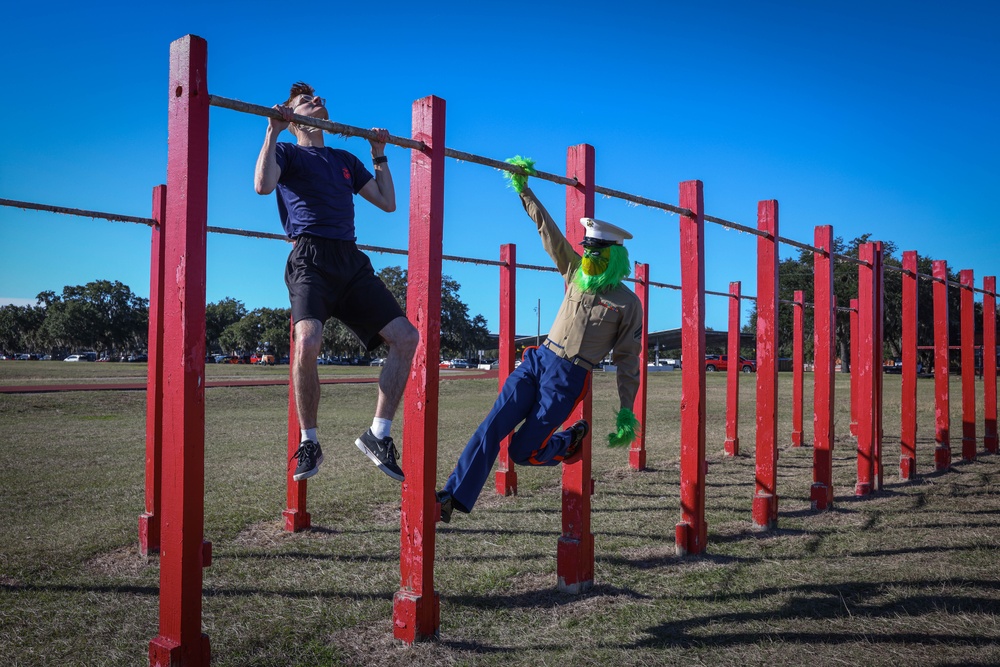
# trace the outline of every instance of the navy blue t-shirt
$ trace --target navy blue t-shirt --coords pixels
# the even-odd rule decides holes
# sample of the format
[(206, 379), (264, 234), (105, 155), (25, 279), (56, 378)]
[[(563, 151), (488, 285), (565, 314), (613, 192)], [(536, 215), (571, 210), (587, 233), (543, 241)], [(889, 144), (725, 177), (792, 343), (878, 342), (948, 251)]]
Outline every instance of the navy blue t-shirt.
[(373, 177), (357, 157), (347, 151), (325, 147), (306, 147), (280, 141), (276, 146), (276, 159), (281, 172), (276, 191), (279, 213), (285, 233), (292, 239), (302, 234), (342, 240), (355, 241), (354, 197)]

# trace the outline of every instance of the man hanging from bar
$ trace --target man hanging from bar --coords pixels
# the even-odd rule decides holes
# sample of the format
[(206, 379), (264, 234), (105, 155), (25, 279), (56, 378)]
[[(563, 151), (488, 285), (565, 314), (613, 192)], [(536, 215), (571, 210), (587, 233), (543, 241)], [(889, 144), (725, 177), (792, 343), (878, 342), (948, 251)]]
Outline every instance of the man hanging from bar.
[[(638, 393), (643, 309), (637, 296), (621, 283), (631, 270), (628, 254), (622, 242), (633, 237), (629, 232), (607, 222), (584, 217), (580, 222), (586, 228), (581, 258), (528, 186), (526, 175), (505, 173), (537, 228), (544, 247), (566, 282), (565, 298), (542, 346), (526, 350), (523, 360), (506, 381), (492, 409), (467, 444), (442, 491), (436, 495), (441, 505), (441, 521), (449, 523), (454, 510), (471, 513), (499, 453), (501, 440), (523, 422), (511, 439), (509, 455), (517, 465), (551, 466), (575, 460), (590, 426), (581, 419), (566, 430), (559, 430), (590, 387), (591, 371), (613, 349), (620, 403), (614, 432), (608, 435), (609, 447), (627, 446), (635, 439), (639, 423), (631, 408)], [(533, 160), (517, 157), (507, 161), (533, 174)]]
[[(357, 157), (347, 151), (325, 147), (322, 129), (290, 122), (293, 113), (319, 119), (329, 119), (325, 103), (307, 83), (294, 83), (286, 103), (274, 106), (284, 120), (270, 119), (255, 170), (255, 190), (263, 196), (276, 190), (278, 209), (284, 230), (294, 244), (285, 268), (294, 324), (295, 356), (293, 363), (294, 393), (302, 439), (294, 458), (297, 462), (293, 480), (300, 481), (316, 474), (324, 458), (316, 435), (320, 388), (317, 366), (326, 319), (336, 317), (355, 333), (369, 351), (385, 343), (390, 349), (380, 376), (374, 423), (354, 444), (388, 476), (401, 482), (405, 477), (397, 462), (399, 455), (390, 434), (392, 420), (403, 393), (419, 335), (383, 282), (376, 276), (369, 258), (356, 247), (353, 195), (359, 195), (383, 211), (392, 213), (396, 206), (393, 182), (384, 151), (388, 131), (375, 127), (375, 138), (370, 139), (374, 178)], [(277, 142), (278, 134), (287, 127), (297, 139), (296, 144)]]

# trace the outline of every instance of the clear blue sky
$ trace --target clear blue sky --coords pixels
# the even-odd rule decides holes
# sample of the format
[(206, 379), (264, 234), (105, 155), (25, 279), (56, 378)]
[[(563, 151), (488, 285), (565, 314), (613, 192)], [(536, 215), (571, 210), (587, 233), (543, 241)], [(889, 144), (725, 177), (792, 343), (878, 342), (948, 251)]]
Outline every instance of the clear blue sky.
[[(354, 126), (385, 126), (394, 135), (409, 136), (412, 101), (431, 93), (447, 100), (447, 146), (499, 159), (518, 154), (533, 157), (544, 171), (563, 173), (567, 146), (588, 142), (597, 148), (597, 184), (677, 204), (678, 181), (701, 179), (708, 213), (755, 227), (758, 200), (778, 199), (781, 235), (812, 243), (814, 225), (829, 224), (846, 240), (867, 232), (976, 273), (976, 278), (1000, 273), (997, 184), (1000, 179), (1000, 4), (989, 2), (715, 2), (353, 3), (195, 3), (184, 0), (167, 3), (16, 3), (5, 9), (3, 124), (8, 128), (0, 161), (0, 197), (149, 217), (152, 188), (166, 177), (169, 42), (191, 32), (209, 44), (209, 92), (264, 105), (284, 101), (290, 82), (305, 79), (327, 98), (332, 119)], [(148, 297), (149, 230), (139, 226), (1, 208), (0, 218), (0, 301), (31, 300), (40, 292), (100, 279), (119, 280)], [(502, 243), (516, 242), (522, 263), (548, 264), (530, 222), (497, 170), (449, 160), (446, 169), (445, 253), (495, 259)], [(251, 179), (266, 120), (222, 109), (212, 109), (209, 224), (280, 233), (274, 198), (255, 195)], [(288, 246), (281, 242), (209, 235), (207, 300), (235, 297), (249, 308), (287, 306), (282, 274)], [(678, 284), (677, 217), (598, 196), (596, 216), (632, 230), (631, 258), (651, 264), (651, 280)], [(708, 289), (725, 291), (732, 280), (743, 280), (745, 293), (755, 294), (755, 238), (709, 224), (706, 233)], [(359, 243), (405, 248), (409, 201), (409, 151), (388, 147), (399, 207), (391, 216), (358, 199)], [(520, 273), (517, 332), (534, 334), (536, 300), (541, 298), (541, 328), (545, 332), (562, 298), (558, 276)], [(498, 328), (498, 269), (445, 262), (444, 272), (461, 282), (463, 300)], [(652, 330), (679, 326), (677, 293), (655, 289), (649, 316)], [(558, 219), (564, 214), (564, 187), (536, 180), (535, 190)], [(707, 325), (726, 329), (725, 300), (708, 297)], [(328, 137), (328, 145), (346, 148), (368, 161), (366, 141)], [(399, 256), (373, 255), (376, 268), (406, 262)]]

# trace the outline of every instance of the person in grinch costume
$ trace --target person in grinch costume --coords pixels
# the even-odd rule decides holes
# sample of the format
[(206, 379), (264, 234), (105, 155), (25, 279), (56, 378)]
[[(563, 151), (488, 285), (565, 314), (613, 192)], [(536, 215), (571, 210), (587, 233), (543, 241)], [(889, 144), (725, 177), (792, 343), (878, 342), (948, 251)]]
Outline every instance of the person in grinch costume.
[[(441, 521), (449, 523), (454, 510), (471, 513), (499, 453), (501, 440), (516, 429), (509, 446), (510, 459), (517, 465), (551, 466), (573, 461), (579, 454), (582, 442), (590, 428), (582, 419), (563, 431), (562, 425), (589, 390), (592, 370), (613, 349), (612, 359), (617, 368), (617, 386), (621, 406), (616, 415), (615, 431), (608, 436), (609, 447), (623, 447), (633, 442), (640, 424), (632, 410), (639, 385), (642, 320), (642, 307), (636, 295), (621, 283), (632, 271), (624, 240), (632, 238), (630, 233), (608, 222), (583, 217), (579, 222), (586, 228), (581, 258), (527, 184), (527, 175), (505, 173), (537, 229), (544, 247), (566, 282), (566, 291), (559, 311), (542, 346), (526, 350), (523, 361), (506, 380), (491, 410), (466, 445), (453, 472), (437, 496), (441, 506)], [(507, 161), (530, 174), (535, 173), (532, 160), (515, 156)]]

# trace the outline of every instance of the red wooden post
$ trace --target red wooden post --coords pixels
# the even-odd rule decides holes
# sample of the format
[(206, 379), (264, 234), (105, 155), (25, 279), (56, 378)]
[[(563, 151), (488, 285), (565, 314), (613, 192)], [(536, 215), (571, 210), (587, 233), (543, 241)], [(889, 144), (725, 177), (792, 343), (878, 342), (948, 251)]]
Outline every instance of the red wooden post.
[(918, 288), (918, 268), (916, 251), (905, 251), (903, 255), (902, 266), (904, 270), (902, 278), (902, 367), (900, 477), (904, 480), (913, 480), (916, 474), (917, 395), (917, 366)]
[[(291, 532), (295, 532), (307, 529), (311, 526), (311, 516), (306, 509), (308, 480), (294, 481), (294, 468), (286, 464), (286, 508), (282, 513), (284, 521), (284, 530)], [(294, 331), (294, 321), (290, 319), (288, 416), (287, 435), (287, 446), (288, 462), (297, 451), (301, 440), (301, 431), (297, 413), (294, 385), (294, 373), (296, 350)]]
[(793, 377), (792, 404), (792, 445), (798, 447), (803, 445), (803, 438), (804, 352), (804, 295), (802, 291), (795, 291), (793, 301)]
[(706, 383), (705, 372), (705, 280), (704, 257), (704, 202), (702, 181), (693, 180), (679, 183), (679, 206), (691, 211), (691, 215), (680, 215), (680, 241), (682, 324), (682, 375), (680, 457), (680, 499), (681, 519), (675, 529), (675, 550), (678, 556), (697, 555), (704, 551), (707, 540), (707, 526), (705, 514)]
[(933, 287), (934, 329), (934, 381), (935, 403), (935, 469), (940, 471), (949, 470), (951, 457), (950, 441), (949, 350), (948, 274), (946, 261), (935, 259), (932, 263)]
[(163, 316), (164, 275), (163, 271), (165, 250), (163, 228), (166, 210), (166, 185), (158, 185), (153, 190), (153, 204), (152, 217), (156, 223), (151, 230), (150, 287), (148, 336), (148, 358), (146, 424), (145, 487), (145, 512), (139, 516), (139, 548), (142, 555), (158, 552), (160, 547), (160, 523), (162, 476), (163, 380), (163, 345), (161, 335)]
[[(573, 463), (562, 465), (562, 533), (557, 545), (557, 573), (559, 590), (571, 593), (584, 593), (592, 587), (594, 578), (594, 540), (591, 530), (591, 495), (593, 491), (591, 448), (592, 437), (589, 433), (582, 445), (582, 455)], [(575, 248), (583, 240), (584, 229), (579, 223), (580, 218), (594, 216), (595, 204), (595, 147), (585, 144), (580, 144), (567, 149), (567, 177), (577, 179), (578, 186), (567, 186), (566, 215), (566, 238)], [(586, 395), (569, 418), (568, 424), (582, 418), (592, 425), (592, 391), (589, 387)]]
[(204, 509), (204, 455), (205, 297), (208, 173), (209, 94), (207, 88), (207, 42), (189, 34), (173, 42), (170, 49), (168, 147), (164, 271), (165, 278), (162, 348), (177, 352), (163, 357), (163, 438), (159, 634), (149, 644), (150, 665), (209, 665), (210, 653), (208, 637), (201, 632)]
[(637, 438), (630, 446), (629, 455), (629, 464), (632, 469), (642, 471), (646, 468), (645, 429), (647, 413), (648, 376), (649, 282), (649, 264), (635, 263), (635, 290), (643, 310), (640, 361), (640, 380), (639, 389), (633, 405), (633, 410), (642, 426)]
[(738, 360), (740, 355), (741, 281), (730, 282), (729, 289), (730, 298), (729, 307), (728, 346), (727, 350), (729, 362), (727, 370), (726, 429), (726, 437), (724, 445), (724, 450), (727, 456), (737, 456), (739, 452), (738, 420), (739, 416), (739, 383), (741, 368), (731, 360)]
[[(500, 288), (500, 320), (498, 340), (499, 353), (498, 374), (498, 388), (502, 388), (507, 379), (514, 369), (516, 352), (515, 348), (516, 314), (516, 245), (504, 243), (501, 247)], [(495, 486), (498, 493), (503, 496), (517, 495), (517, 471), (509, 455), (510, 434), (501, 440), (497, 472), (495, 476)]]
[(998, 453), (998, 414), (997, 391), (997, 358), (996, 305), (996, 276), (985, 276), (984, 281), (984, 291), (989, 292), (983, 296), (983, 351), (984, 406), (984, 446), (987, 452)]
[(849, 350), (850, 390), (850, 406), (851, 410), (850, 433), (856, 437), (858, 433), (858, 379), (860, 371), (854, 371), (859, 364), (860, 339), (858, 325), (858, 312), (859, 304), (857, 299), (851, 299), (850, 304), (850, 346)]
[(975, 334), (974, 313), (974, 274), (972, 270), (960, 270), (961, 293), (960, 297), (961, 311), (961, 375), (962, 397), (962, 457), (964, 461), (974, 461), (976, 457), (976, 386), (974, 338)]
[(867, 264), (859, 266), (858, 329), (857, 390), (857, 481), (855, 491), (856, 496), (864, 496), (872, 493), (874, 480), (874, 433), (875, 429), (874, 412), (875, 374), (882, 372), (881, 368), (874, 366), (876, 325), (875, 249), (874, 243), (863, 243), (858, 247), (859, 259)]
[(435, 525), (441, 511), (435, 497), (437, 454), (440, 335), (445, 167), (445, 100), (429, 95), (414, 102), (412, 110), (412, 138), (425, 144), (427, 150), (411, 152), (407, 317), (420, 333), (420, 340), (414, 356), (404, 397), (404, 431), (403, 468), (406, 478), (402, 485), (400, 566), (401, 582), (393, 602), (394, 637), (408, 644), (439, 636), (440, 602), (433, 586), (433, 571), (435, 544)]
[(874, 248), (873, 286), (874, 290), (873, 321), (874, 329), (872, 353), (873, 357), (872, 367), (877, 371), (873, 373), (872, 416), (873, 429), (872, 452), (873, 478), (873, 491), (882, 491), (884, 475), (882, 451), (883, 429), (883, 387), (884, 373), (883, 369), (884, 327), (884, 287), (883, 242), (875, 241)]
[(752, 507), (753, 523), (757, 528), (772, 529), (777, 527), (778, 496), (776, 487), (777, 457), (777, 416), (778, 368), (777, 363), (778, 291), (778, 204), (776, 199), (758, 202), (758, 229), (768, 235), (758, 237), (757, 272), (757, 395), (756, 418), (756, 489)]
[(832, 455), (834, 446), (834, 425), (833, 412), (835, 392), (835, 351), (836, 307), (833, 292), (834, 269), (833, 250), (833, 226), (817, 226), (814, 233), (815, 246), (825, 251), (814, 255), (814, 457), (813, 467), (814, 482), (811, 488), (811, 504), (814, 509), (821, 510), (831, 509), (833, 505)]

